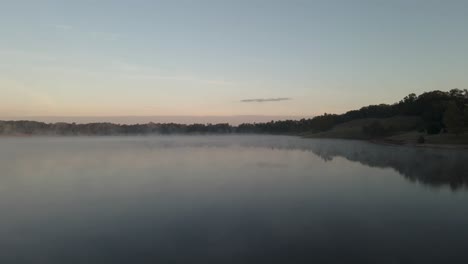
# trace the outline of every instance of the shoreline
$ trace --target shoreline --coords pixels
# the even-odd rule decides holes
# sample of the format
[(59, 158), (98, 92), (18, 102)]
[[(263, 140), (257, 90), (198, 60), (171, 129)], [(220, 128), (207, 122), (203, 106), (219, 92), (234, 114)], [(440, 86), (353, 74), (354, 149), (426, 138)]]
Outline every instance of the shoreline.
[(427, 148), (450, 149), (464, 149), (468, 150), (468, 144), (453, 144), (443, 143), (439, 144), (433, 143), (429, 143), (419, 144), (415, 142), (406, 140), (388, 139), (390, 138), (374, 139), (353, 138), (345, 137), (322, 137), (324, 136), (316, 137), (309, 135), (307, 136), (300, 136), (304, 138), (319, 139), (330, 139), (351, 140), (355, 140), (368, 142), (379, 145), (388, 146), (412, 147), (419, 148)]
[(366, 140), (374, 144), (390, 146), (404, 146), (408, 147), (425, 148), (429, 148), (450, 149), (468, 149), (468, 144), (420, 144), (401, 140), (383, 139), (374, 139), (370, 140)]

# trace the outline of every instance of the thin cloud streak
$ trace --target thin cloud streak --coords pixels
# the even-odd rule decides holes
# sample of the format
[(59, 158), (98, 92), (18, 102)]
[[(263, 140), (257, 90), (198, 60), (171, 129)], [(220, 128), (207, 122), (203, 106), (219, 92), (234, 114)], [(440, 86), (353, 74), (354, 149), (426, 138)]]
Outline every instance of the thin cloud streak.
[(248, 103), (253, 103), (251, 102), (257, 103), (270, 102), (274, 102), (285, 101), (292, 100), (292, 98), (282, 97), (278, 98), (263, 98), (245, 99), (241, 100), (241, 102)]
[(232, 82), (219, 79), (211, 79), (201, 78), (195, 75), (179, 75), (163, 74), (160, 70), (156, 68), (127, 63), (128, 62), (117, 60), (112, 63), (115, 69), (121, 72), (119, 76), (131, 79), (136, 79), (159, 80), (180, 81), (200, 83), (206, 84), (231, 86), (236, 84)]
[(117, 40), (123, 37), (123, 35), (118, 33), (108, 32), (102, 31), (86, 30), (82, 30), (71, 25), (65, 24), (55, 24), (51, 26), (59, 31), (70, 34), (80, 34), (84, 36), (95, 38), (96, 37), (102, 38), (110, 40)]

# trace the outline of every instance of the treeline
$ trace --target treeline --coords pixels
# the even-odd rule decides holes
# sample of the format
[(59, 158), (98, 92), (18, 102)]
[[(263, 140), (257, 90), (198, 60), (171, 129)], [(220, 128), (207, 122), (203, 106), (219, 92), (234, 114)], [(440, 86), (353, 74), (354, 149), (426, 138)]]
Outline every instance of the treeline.
[[(31, 121), (0, 121), (0, 134), (9, 135), (14, 134), (37, 135), (136, 135), (159, 134), (212, 134), (245, 133), (290, 134), (297, 134), (306, 132), (315, 133), (329, 130), (335, 125), (358, 119), (369, 118), (387, 118), (397, 116), (419, 116), (425, 122), (417, 129), (432, 134), (444, 132), (462, 133), (468, 129), (468, 90), (454, 89), (448, 92), (438, 91), (427, 92), (417, 96), (411, 93), (400, 101), (391, 105), (385, 104), (367, 106), (360, 109), (347, 112), (343, 114), (325, 114), (309, 119), (278, 121), (273, 121), (264, 123), (242, 124), (238, 126), (232, 126), (228, 124), (193, 124), (189, 125), (170, 123), (160, 124), (153, 123), (129, 125), (123, 125), (108, 123), (92, 123), (88, 124), (60, 123), (50, 124)], [(370, 132), (383, 130), (377, 123), (367, 128)]]
[(235, 128), (227, 124), (194, 124), (188, 125), (171, 123), (159, 124), (151, 123), (145, 124), (123, 125), (108, 123), (91, 123), (87, 124), (65, 123), (58, 123), (50, 124), (32, 121), (0, 121), (0, 134), (9, 135), (13, 134), (26, 135), (138, 135), (161, 134), (220, 134), (233, 133)]

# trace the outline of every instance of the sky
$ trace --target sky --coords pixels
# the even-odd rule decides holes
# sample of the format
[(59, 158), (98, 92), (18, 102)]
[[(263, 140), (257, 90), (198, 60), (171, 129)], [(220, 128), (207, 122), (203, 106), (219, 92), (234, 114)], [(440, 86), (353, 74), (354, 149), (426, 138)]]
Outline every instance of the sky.
[(396, 102), (408, 94), (433, 90), (468, 89), (468, 0), (372, 0), (280, 1), (238, 0), (198, 1), (116, 0), (112, 1), (22, 0), (0, 0), (0, 117), (47, 116), (234, 116), (238, 115), (297, 116), (311, 116), (324, 113), (342, 113), (365, 105)]

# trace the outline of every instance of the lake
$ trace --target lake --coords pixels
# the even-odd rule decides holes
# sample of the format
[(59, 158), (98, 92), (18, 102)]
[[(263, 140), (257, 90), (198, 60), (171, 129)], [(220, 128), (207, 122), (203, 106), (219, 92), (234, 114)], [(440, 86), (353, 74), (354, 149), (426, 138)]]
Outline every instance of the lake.
[(165, 136), (143, 137), (56, 137), (0, 138), (0, 263), (279, 263), (468, 263), (468, 151), (384, 146), (358, 141), (305, 139), (285, 136)]

